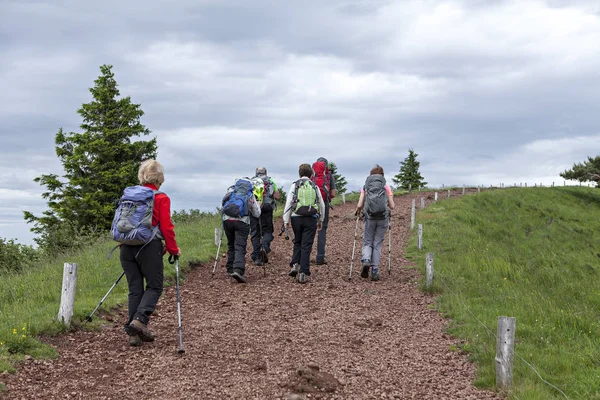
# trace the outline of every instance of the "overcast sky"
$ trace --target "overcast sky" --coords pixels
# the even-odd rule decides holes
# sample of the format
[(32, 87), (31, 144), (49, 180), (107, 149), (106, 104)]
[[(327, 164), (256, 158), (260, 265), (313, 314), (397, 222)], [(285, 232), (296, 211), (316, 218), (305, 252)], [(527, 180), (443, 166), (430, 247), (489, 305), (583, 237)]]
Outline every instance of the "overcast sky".
[(323, 156), (336, 163), (350, 190), (359, 188), (372, 167), (379, 162), (390, 181), (411, 147), (417, 152), (422, 174), (430, 186), (562, 182), (559, 173), (597, 153), (600, 145), (600, 9), (599, 1), (532, 1), (528, 0), (414, 1), (357, 0), (247, 1), (206, 0), (152, 1), (52, 1), (0, 0), (0, 236), (31, 245), (34, 239), (23, 219), (23, 209), (39, 214), (47, 207), (40, 195), (44, 189), (32, 180), (44, 173), (64, 173), (55, 153), (54, 138), (59, 128), (80, 133), (78, 107), (92, 99), (89, 92), (102, 64), (111, 64), (122, 95), (129, 96), (146, 112), (142, 121), (158, 140), (158, 159), (165, 167), (166, 181), (162, 188), (171, 198), (174, 209), (214, 210), (226, 188), (236, 177), (251, 176), (258, 165), (264, 165), (277, 183), (286, 187), (296, 178), (298, 165)]

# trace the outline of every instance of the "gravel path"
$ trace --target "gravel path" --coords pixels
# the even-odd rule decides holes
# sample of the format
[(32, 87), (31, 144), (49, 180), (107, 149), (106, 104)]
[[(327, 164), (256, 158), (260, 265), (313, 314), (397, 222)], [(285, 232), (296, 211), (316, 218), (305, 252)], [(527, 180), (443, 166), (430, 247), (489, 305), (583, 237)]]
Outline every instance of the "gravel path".
[[(352, 250), (355, 222), (353, 215), (355, 204), (338, 205), (331, 211), (327, 252), (329, 265), (313, 267), (310, 284), (300, 285), (287, 276), (291, 245), (283, 236), (276, 236), (265, 277), (262, 267), (247, 267), (248, 285), (235, 284), (225, 273), (223, 260), (215, 276), (211, 278), (212, 265), (200, 265), (189, 273), (182, 288), (182, 317), (185, 354), (178, 355), (177, 313), (174, 287), (167, 287), (150, 325), (158, 339), (138, 348), (130, 347), (122, 328), (127, 315), (122, 311), (112, 317), (100, 332), (79, 331), (46, 340), (57, 348), (60, 357), (55, 360), (28, 360), (19, 368), (19, 373), (0, 377), (9, 390), (0, 396), (15, 399), (299, 399), (310, 398), (333, 399), (500, 399), (495, 393), (473, 388), (474, 368), (463, 354), (449, 350), (457, 341), (443, 332), (447, 322), (429, 307), (435, 299), (418, 291), (419, 272), (402, 267), (411, 263), (402, 257), (409, 230), (411, 200), (419, 195), (396, 197), (397, 209), (392, 219), (391, 252), (392, 275), (387, 274), (387, 237), (381, 268), (381, 282), (360, 279), (360, 250), (362, 229), (360, 225), (352, 282), (347, 279)], [(278, 219), (275, 231), (282, 225)]]

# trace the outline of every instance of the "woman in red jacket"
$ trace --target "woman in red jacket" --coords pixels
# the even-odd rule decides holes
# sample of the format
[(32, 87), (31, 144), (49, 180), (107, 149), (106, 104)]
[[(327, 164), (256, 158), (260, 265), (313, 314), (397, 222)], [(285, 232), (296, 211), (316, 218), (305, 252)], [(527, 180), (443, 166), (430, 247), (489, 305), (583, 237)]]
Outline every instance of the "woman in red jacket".
[[(127, 279), (129, 292), (128, 301), (128, 309), (129, 319), (124, 329), (130, 337), (130, 345), (135, 346), (141, 345), (143, 341), (154, 341), (154, 336), (147, 326), (150, 318), (163, 291), (163, 274), (164, 270), (163, 257), (165, 251), (174, 256), (180, 256), (181, 252), (177, 245), (175, 238), (174, 226), (171, 220), (170, 203), (169, 197), (160, 191), (155, 194), (152, 222), (153, 227), (159, 224), (160, 236), (144, 245), (120, 245), (120, 260)], [(138, 178), (141, 185), (158, 191), (164, 181), (164, 170), (162, 165), (155, 160), (147, 160), (142, 163), (139, 169)], [(164, 247), (161, 238), (165, 242)]]

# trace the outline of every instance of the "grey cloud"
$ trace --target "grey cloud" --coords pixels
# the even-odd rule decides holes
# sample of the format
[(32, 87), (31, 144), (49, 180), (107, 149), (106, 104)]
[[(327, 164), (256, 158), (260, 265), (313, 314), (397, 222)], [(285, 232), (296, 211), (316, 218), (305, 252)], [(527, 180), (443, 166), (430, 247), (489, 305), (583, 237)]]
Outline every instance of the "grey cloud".
[[(62, 173), (54, 152), (54, 135), (61, 126), (67, 131), (79, 131), (78, 107), (91, 99), (88, 89), (99, 74), (98, 65), (112, 63), (122, 95), (129, 95), (146, 113), (142, 120), (159, 142), (159, 158), (165, 165), (167, 176), (165, 188), (172, 197), (174, 208), (214, 209), (228, 183), (237, 176), (251, 175), (258, 164), (264, 165), (284, 188), (296, 178), (298, 164), (324, 156), (335, 162), (352, 189), (359, 189), (373, 164), (382, 164), (390, 181), (410, 147), (417, 151), (425, 179), (433, 185), (473, 183), (494, 180), (551, 180), (566, 166), (596, 152), (593, 145), (572, 144), (572, 148), (551, 156), (526, 147), (540, 139), (559, 140), (577, 135), (595, 137), (600, 120), (596, 110), (600, 91), (598, 80), (600, 29), (597, 1), (555, 1), (518, 3), (524, 13), (544, 7), (562, 7), (559, 18), (570, 18), (575, 10), (578, 29), (563, 31), (560, 26), (515, 26), (509, 32), (476, 24), (490, 17), (499, 29), (512, 14), (506, 14), (507, 1), (420, 2), (364, 1), (306, 1), (301, 3), (269, 1), (180, 1), (175, 3), (113, 0), (100, 3), (65, 1), (6, 1), (0, 13), (0, 80), (4, 83), (0, 109), (0, 189), (20, 190), (31, 197), (28, 206), (43, 208), (42, 189), (31, 180), (42, 173)], [(478, 35), (446, 31), (454, 19), (445, 17), (439, 6), (460, 8), (465, 26), (478, 28)], [(442, 13), (442, 25), (420, 32), (416, 22)], [(11, 237), (10, 232), (23, 231), (22, 221), (15, 220), (15, 229), (0, 225), (0, 237)], [(201, 144), (184, 141), (181, 131), (206, 139)], [(18, 215), (16, 204), (2, 216), (3, 223)]]

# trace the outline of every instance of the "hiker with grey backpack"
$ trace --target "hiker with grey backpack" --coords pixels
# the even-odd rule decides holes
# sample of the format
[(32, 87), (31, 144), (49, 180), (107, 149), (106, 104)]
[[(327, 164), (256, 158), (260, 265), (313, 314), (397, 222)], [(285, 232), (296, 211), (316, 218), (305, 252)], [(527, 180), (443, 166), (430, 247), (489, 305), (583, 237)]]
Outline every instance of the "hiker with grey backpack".
[(291, 223), (294, 234), (292, 258), (290, 264), (291, 269), (289, 275), (296, 278), (298, 283), (306, 283), (310, 274), (310, 256), (317, 229), (321, 229), (324, 217), (325, 204), (322, 197), (319, 189), (311, 179), (313, 175), (313, 170), (309, 164), (301, 164), (299, 167), (299, 179), (292, 184), (287, 195), (285, 209), (283, 217), (284, 225), (284, 231), (288, 230)]
[(393, 192), (386, 182), (382, 166), (376, 165), (371, 171), (361, 192), (355, 213), (356, 217), (360, 217), (361, 212), (364, 220), (363, 241), (361, 264), (362, 262), (361, 278), (368, 278), (370, 272), (372, 281), (379, 281), (379, 266), (381, 255), (381, 250), (386, 232), (390, 227), (389, 219), (394, 208)]
[(247, 178), (237, 179), (234, 185), (228, 188), (227, 192), (222, 201), (222, 214), (223, 228), (227, 241), (228, 247), (226, 269), (228, 274), (239, 283), (246, 283), (245, 268), (245, 262), (247, 242), (248, 236), (250, 232), (251, 216), (255, 218), (259, 218), (261, 214), (260, 204), (256, 199), (253, 192), (253, 183)]
[(111, 228), (112, 238), (120, 243), (120, 259), (128, 284), (128, 320), (124, 328), (130, 339), (130, 345), (139, 346), (144, 341), (149, 342), (154, 341), (154, 336), (148, 327), (149, 320), (163, 291), (163, 278), (164, 272), (163, 255), (167, 252), (176, 258), (182, 255), (175, 239), (174, 225), (171, 220), (170, 201), (169, 197), (159, 190), (164, 181), (164, 168), (157, 160), (147, 160), (142, 163), (138, 172), (139, 185), (126, 188), (120, 200)]
[(271, 251), (270, 244), (274, 238), (273, 213), (276, 208), (276, 200), (279, 200), (280, 194), (275, 183), (272, 178), (267, 175), (267, 171), (265, 167), (258, 167), (252, 180), (254, 188), (253, 192), (256, 198), (261, 204), (261, 213), (259, 218), (251, 216), (251, 224), (250, 233), (253, 250), (251, 254), (251, 258), (254, 264), (258, 266), (262, 266), (268, 262), (268, 255)]

